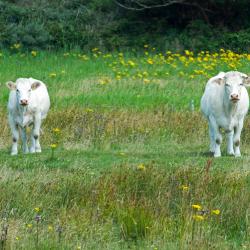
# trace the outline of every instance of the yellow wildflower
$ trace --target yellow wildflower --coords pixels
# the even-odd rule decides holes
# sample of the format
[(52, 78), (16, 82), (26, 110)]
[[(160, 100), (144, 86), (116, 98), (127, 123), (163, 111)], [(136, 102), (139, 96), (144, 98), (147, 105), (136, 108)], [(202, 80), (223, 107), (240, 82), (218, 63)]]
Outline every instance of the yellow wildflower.
[(129, 60), (128, 63), (131, 67), (135, 67), (135, 63), (131, 60)]
[(138, 171), (139, 170), (145, 171), (146, 169), (145, 165), (142, 163), (140, 163), (137, 167)]
[(146, 44), (145, 43), (144, 48), (148, 48), (149, 46), (150, 45)]
[(199, 221), (203, 221), (204, 220), (204, 216), (200, 215), (194, 215), (193, 218), (194, 220)]
[(181, 185), (181, 189), (184, 191), (188, 191), (189, 189), (190, 188), (186, 185)]
[(54, 128), (53, 127), (53, 132), (58, 133), (61, 131), (58, 127)]
[(52, 225), (48, 225), (48, 231), (52, 231), (53, 230), (53, 226)]
[(155, 63), (153, 61), (150, 57), (147, 61), (147, 63), (151, 65)]
[(12, 46), (16, 49), (19, 49), (21, 46), (21, 44), (19, 43), (17, 43)]
[(27, 228), (32, 228), (33, 225), (31, 224), (27, 224)]
[(211, 211), (213, 213), (211, 214), (219, 215), (220, 214), (220, 210), (219, 209), (216, 209)]
[(53, 149), (55, 149), (57, 146), (57, 144), (52, 144), (49, 146)]
[(100, 85), (105, 85), (109, 83), (110, 81), (110, 79), (106, 78), (102, 79), (100, 79), (99, 82)]
[(31, 55), (34, 57), (38, 56), (37, 55), (37, 51), (31, 51)]
[(192, 207), (193, 209), (197, 209), (199, 212), (202, 208), (202, 206), (197, 204), (193, 204)]
[(56, 77), (57, 74), (55, 73), (51, 73), (50, 72), (49, 77), (53, 78)]
[(117, 75), (116, 78), (116, 80), (121, 80), (121, 76), (119, 75)]
[(41, 211), (42, 210), (38, 207), (35, 207), (34, 209), (36, 213), (37, 211), (37, 213)]
[(150, 80), (145, 78), (144, 80), (143, 78), (143, 82), (146, 84), (150, 83)]
[(94, 110), (90, 108), (86, 108), (85, 110), (87, 113), (91, 113), (95, 111)]
[(18, 241), (21, 239), (17, 236), (16, 239)]
[(89, 60), (89, 57), (85, 55), (82, 55), (81, 58), (82, 59), (86, 61)]

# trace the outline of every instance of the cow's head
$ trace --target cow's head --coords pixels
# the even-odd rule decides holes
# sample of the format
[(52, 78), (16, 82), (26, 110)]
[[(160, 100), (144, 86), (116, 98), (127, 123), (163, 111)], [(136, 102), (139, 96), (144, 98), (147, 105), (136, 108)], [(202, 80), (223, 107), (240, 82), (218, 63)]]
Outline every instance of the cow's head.
[(41, 84), (39, 81), (35, 81), (27, 78), (19, 78), (14, 82), (10, 81), (6, 83), (7, 86), (10, 90), (15, 91), (16, 91), (17, 100), (18, 104), (23, 105), (21, 106), (26, 106), (29, 104), (30, 98), (32, 91), (38, 88)]
[(240, 99), (241, 97), (242, 87), (248, 87), (249, 85), (248, 80), (249, 82), (249, 78), (246, 74), (239, 72), (235, 71), (232, 71), (219, 75), (218, 80), (217, 78), (217, 83), (221, 85), (224, 85), (225, 93), (226, 97), (233, 103), (237, 103)]

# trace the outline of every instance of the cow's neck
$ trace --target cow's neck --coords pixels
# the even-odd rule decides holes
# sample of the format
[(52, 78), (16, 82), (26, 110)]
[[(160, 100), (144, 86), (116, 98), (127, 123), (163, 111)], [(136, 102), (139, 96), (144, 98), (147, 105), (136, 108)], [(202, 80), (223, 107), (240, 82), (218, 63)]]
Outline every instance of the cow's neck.
[(28, 106), (17, 105), (17, 108), (20, 115), (25, 115), (28, 111)]

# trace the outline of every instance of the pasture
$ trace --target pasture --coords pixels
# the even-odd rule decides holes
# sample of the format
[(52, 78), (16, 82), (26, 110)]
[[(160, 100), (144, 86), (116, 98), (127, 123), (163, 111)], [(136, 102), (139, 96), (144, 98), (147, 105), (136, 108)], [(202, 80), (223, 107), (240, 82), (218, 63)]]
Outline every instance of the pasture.
[[(184, 54), (177, 54), (169, 51), (161, 53), (145, 44), (143, 52), (130, 51), (111, 53), (103, 53), (96, 47), (88, 55), (78, 51), (53, 53), (36, 51), (23, 53), (14, 45), (12, 53), (5, 51), (1, 53), (0, 62), (0, 114), (1, 120), (0, 143), (0, 243), (2, 248), (11, 249), (185, 249), (250, 249), (250, 243), (250, 179), (249, 175), (250, 153), (250, 119), (247, 115), (242, 134), (241, 158), (237, 158), (226, 156), (224, 139), (221, 158), (215, 160), (208, 154), (209, 142), (207, 124), (199, 110), (199, 102), (207, 80), (220, 71), (237, 70), (250, 74), (250, 55), (221, 50), (217, 53), (201, 52), (198, 55), (186, 50)], [(18, 156), (10, 157), (11, 136), (7, 122), (7, 108), (8, 90), (4, 82), (11, 80), (15, 81), (17, 77), (33, 77), (46, 83), (51, 99), (51, 109), (42, 127), (41, 144), (43, 153), (25, 155), (20, 151)]]

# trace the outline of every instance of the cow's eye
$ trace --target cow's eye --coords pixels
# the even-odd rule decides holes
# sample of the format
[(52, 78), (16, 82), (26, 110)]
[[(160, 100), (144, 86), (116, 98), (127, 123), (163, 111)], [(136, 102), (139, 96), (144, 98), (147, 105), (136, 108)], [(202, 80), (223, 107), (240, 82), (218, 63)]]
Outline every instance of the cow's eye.
[(242, 86), (245, 84), (242, 83), (238, 85)]
[(19, 93), (19, 89), (15, 90), (18, 92), (16, 93)]
[(231, 84), (225, 83), (225, 86), (229, 87), (230, 85)]
[(29, 92), (31, 92), (31, 89), (29, 89)]

